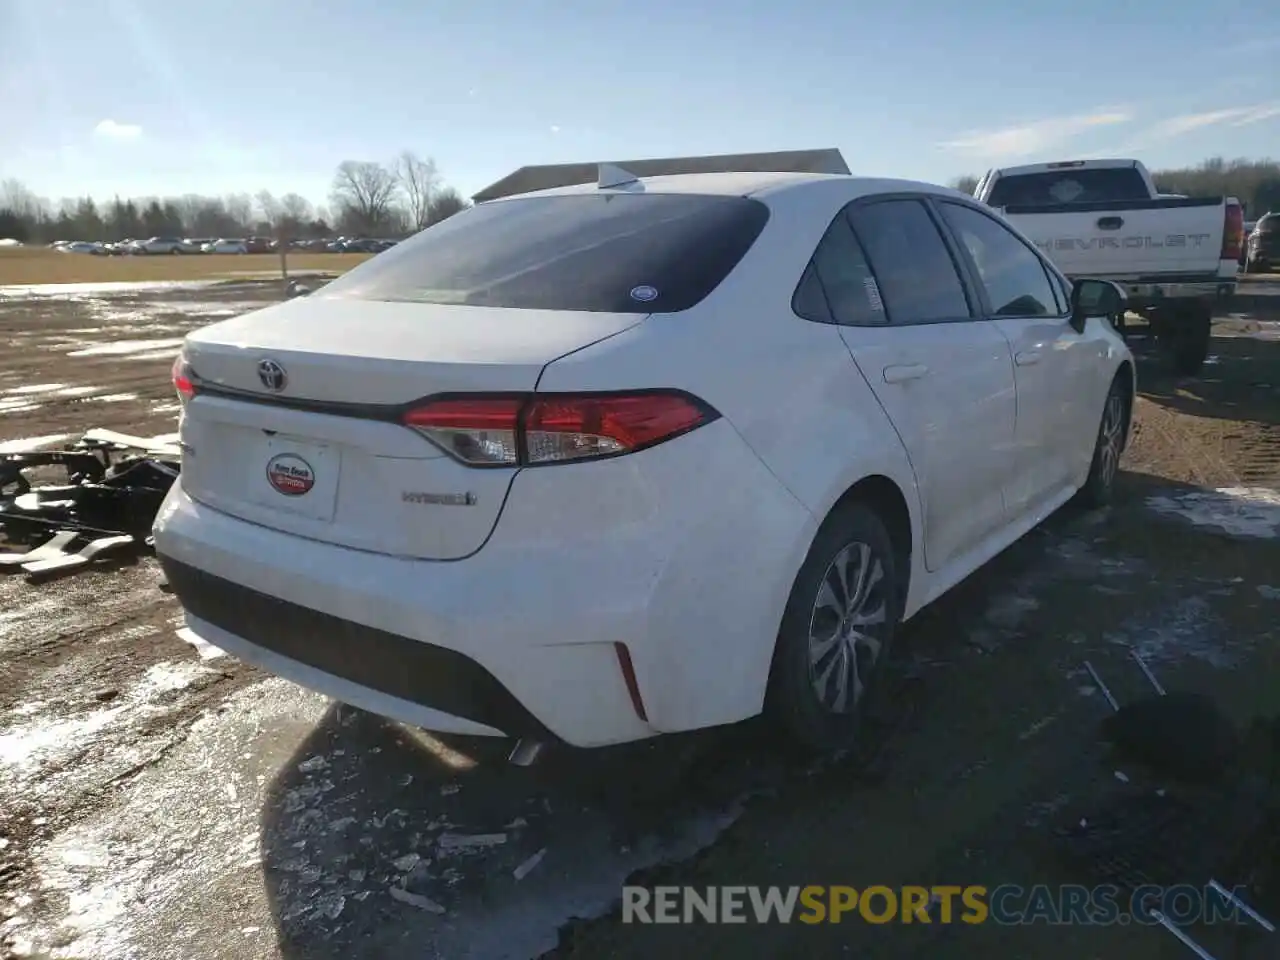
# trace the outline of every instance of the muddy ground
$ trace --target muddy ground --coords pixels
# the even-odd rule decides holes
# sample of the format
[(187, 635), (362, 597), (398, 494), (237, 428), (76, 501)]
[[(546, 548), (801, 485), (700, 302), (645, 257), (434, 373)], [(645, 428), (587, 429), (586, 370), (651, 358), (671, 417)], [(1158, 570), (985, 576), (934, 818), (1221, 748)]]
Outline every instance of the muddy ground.
[[(1114, 778), (1095, 731), (1107, 707), (1080, 664), (1091, 659), (1123, 700), (1146, 690), (1127, 650), (1141, 650), (1169, 687), (1211, 691), (1241, 721), (1280, 704), (1280, 313), (1255, 309), (1217, 321), (1211, 361), (1200, 378), (1177, 382), (1144, 357), (1136, 432), (1115, 505), (1100, 514), (1066, 510), (907, 626), (874, 726), (884, 749), (815, 770), (791, 758), (756, 723), (585, 756), (557, 752), (530, 770), (505, 766), (500, 744), (432, 738), (325, 700), (180, 639), (180, 615), (149, 558), (35, 587), (17, 576), (0, 579), (0, 954), (119, 959), (521, 957), (777, 956), (978, 957), (1180, 957), (1186, 948), (1150, 928), (914, 928), (865, 926), (640, 927), (622, 924), (614, 910), (624, 879), (669, 884), (1055, 883), (1081, 879), (1056, 860), (1045, 839), (1052, 823)], [(97, 425), (149, 436), (172, 431), (177, 413), (167, 371), (183, 332), (278, 296), (277, 288), (243, 285), (143, 291), (118, 290), (0, 298), (0, 443), (55, 443)], [(1214, 928), (1198, 935), (1222, 956), (1275, 956), (1269, 944)], [(1264, 890), (1267, 907), (1280, 916), (1280, 895)]]

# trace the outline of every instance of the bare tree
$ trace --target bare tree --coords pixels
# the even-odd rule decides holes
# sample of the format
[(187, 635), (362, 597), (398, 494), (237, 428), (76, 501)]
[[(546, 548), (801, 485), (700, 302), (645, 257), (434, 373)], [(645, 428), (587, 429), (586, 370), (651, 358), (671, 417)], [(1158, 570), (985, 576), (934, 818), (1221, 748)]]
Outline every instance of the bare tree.
[(47, 205), (20, 181), (16, 179), (8, 179), (0, 183), (0, 208), (6, 209), (23, 218), (35, 219), (47, 214)]
[(445, 187), (436, 193), (432, 199), (428, 209), (427, 224), (433, 224), (443, 220), (465, 209), (468, 205), (467, 201), (452, 187)]
[(278, 225), (282, 212), (280, 204), (272, 193), (266, 189), (256, 193), (255, 202), (263, 221), (273, 229)]
[(966, 194), (973, 195), (978, 185), (978, 178), (971, 175), (954, 178), (949, 185), (954, 189)]
[(406, 210), (412, 229), (419, 230), (428, 225), (431, 204), (440, 180), (436, 164), (432, 158), (423, 159), (407, 149), (395, 161), (394, 172), (405, 201)]
[(340, 218), (354, 222), (364, 231), (375, 232), (390, 221), (397, 181), (394, 173), (378, 162), (347, 160), (338, 165), (333, 184), (333, 204), (340, 212)]
[(302, 223), (312, 218), (313, 214), (310, 201), (298, 194), (291, 192), (280, 198), (279, 204), (282, 218), (297, 223)]
[(225, 207), (228, 217), (238, 225), (238, 229), (242, 232), (248, 232), (251, 228), (251, 224), (253, 217), (253, 203), (248, 194), (233, 194), (225, 198)]

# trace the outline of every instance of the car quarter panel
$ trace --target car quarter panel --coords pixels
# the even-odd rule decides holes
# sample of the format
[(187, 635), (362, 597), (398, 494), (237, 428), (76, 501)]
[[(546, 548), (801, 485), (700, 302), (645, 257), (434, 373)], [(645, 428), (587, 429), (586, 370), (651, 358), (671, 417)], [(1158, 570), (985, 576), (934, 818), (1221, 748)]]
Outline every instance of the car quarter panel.
[[(704, 461), (692, 433), (687, 476), (671, 478), (674, 496), (707, 499), (702, 520), (675, 513), (686, 526), (668, 563), (655, 571), (654, 597), (649, 606), (651, 650), (637, 666), (657, 681), (657, 689), (640, 682), (666, 705), (658, 712), (692, 724), (696, 708), (703, 722), (722, 722), (755, 714), (762, 704), (777, 631), (790, 590), (819, 524), (849, 487), (868, 476), (885, 476), (901, 489), (911, 516), (914, 543), (921, 542), (914, 479), (902, 445), (854, 363), (836, 327), (803, 321), (791, 309), (792, 292), (829, 220), (849, 197), (848, 192), (830, 191), (821, 204), (771, 203), (771, 223), (740, 265), (711, 296), (687, 313), (654, 315), (642, 325), (552, 362), (539, 381), (540, 392), (675, 387), (694, 393), (719, 411), (752, 453), (733, 473)], [(721, 635), (733, 654), (716, 644), (707, 660), (692, 663), (686, 639), (690, 630)], [(524, 471), (516, 481), (494, 540), (510, 535), (508, 524), (522, 503), (520, 484), (533, 483), (534, 471)], [(802, 512), (762, 506), (751, 499), (767, 488), (766, 475)], [(751, 691), (751, 702), (740, 701), (737, 690)], [(731, 602), (737, 610), (711, 609)], [(638, 465), (650, 452), (634, 457)]]

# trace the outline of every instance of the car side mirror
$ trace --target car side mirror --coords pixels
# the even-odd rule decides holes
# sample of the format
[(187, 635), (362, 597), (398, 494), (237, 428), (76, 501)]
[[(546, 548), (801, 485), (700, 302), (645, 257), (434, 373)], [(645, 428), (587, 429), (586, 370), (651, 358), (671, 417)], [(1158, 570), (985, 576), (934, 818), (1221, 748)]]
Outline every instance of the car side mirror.
[(291, 299), (308, 295), (312, 293), (312, 288), (303, 285), (295, 280), (290, 280), (286, 288), (285, 295), (287, 299)]
[(1121, 287), (1111, 281), (1096, 279), (1081, 279), (1075, 281), (1072, 288), (1070, 300), (1071, 315), (1070, 320), (1071, 326), (1078, 332), (1083, 333), (1088, 316), (1104, 316), (1111, 319), (1114, 325), (1122, 317), (1127, 305), (1127, 298)]

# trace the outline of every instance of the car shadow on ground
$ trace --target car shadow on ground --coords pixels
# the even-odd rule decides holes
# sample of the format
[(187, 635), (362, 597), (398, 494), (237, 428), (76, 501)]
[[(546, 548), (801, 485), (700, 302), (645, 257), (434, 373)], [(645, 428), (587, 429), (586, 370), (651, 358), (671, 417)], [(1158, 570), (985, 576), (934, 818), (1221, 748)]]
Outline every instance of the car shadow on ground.
[[(281, 952), (285, 957), (420, 956), (535, 956), (556, 946), (556, 931), (570, 920), (609, 913), (627, 877), (687, 859), (716, 838), (751, 798), (777, 794), (793, 784), (821, 782), (838, 791), (856, 789), (885, 777), (940, 677), (930, 669), (967, 648), (989, 653), (1016, 624), (1019, 603), (1000, 609), (1010, 583), (1040, 565), (1078, 527), (1092, 528), (1100, 515), (1068, 507), (907, 624), (871, 712), (861, 753), (822, 765), (796, 754), (758, 719), (727, 727), (594, 751), (551, 748), (531, 769), (508, 764), (509, 741), (424, 734), (346, 706), (332, 707), (271, 784), (261, 816), (262, 867)], [(1127, 496), (1143, 496), (1148, 485), (1127, 476)]]
[(534, 956), (555, 945), (555, 930), (571, 916), (589, 916), (609, 908), (626, 876), (650, 864), (690, 855), (715, 837), (745, 794), (775, 788), (793, 764), (754, 723), (587, 752), (553, 746), (529, 769), (509, 764), (510, 740), (429, 735), (343, 705), (333, 706), (270, 786), (261, 816), (261, 845), (264, 876), (281, 952), (285, 957)]
[[(689, 858), (709, 846), (754, 799), (785, 794), (788, 803), (875, 805), (863, 787), (895, 777), (901, 756), (930, 791), (968, 779), (973, 730), (999, 730), (1015, 752), (1032, 717), (1008, 716), (1008, 699), (1021, 699), (1030, 711), (1073, 693), (1080, 656), (1124, 671), (1125, 655), (1110, 633), (1140, 638), (1178, 614), (1179, 593), (1252, 588), (1275, 543), (1209, 534), (1186, 514), (1153, 522), (1160, 504), (1198, 503), (1201, 517), (1235, 509), (1229, 498), (1206, 506), (1204, 497), (1225, 496), (1149, 473), (1130, 456), (1111, 507), (1096, 512), (1066, 507), (905, 625), (869, 722), (868, 745), (860, 755), (817, 765), (787, 749), (761, 721), (589, 752), (552, 748), (530, 769), (510, 765), (508, 741), (430, 736), (346, 706), (333, 706), (271, 783), (259, 818), (263, 873), (280, 952), (287, 958), (528, 957), (556, 949), (563, 929), (587, 930), (586, 947), (562, 955), (594, 957), (590, 944), (609, 940), (610, 916), (626, 878), (686, 873)], [(1274, 369), (1280, 344), (1253, 336), (1216, 336), (1205, 376), (1181, 383), (1163, 374), (1140, 349), (1142, 396), (1201, 416), (1275, 423), (1276, 389), (1253, 383), (1251, 370)], [(1267, 629), (1263, 607), (1243, 607), (1212, 627), (1214, 645), (1246, 647)], [(753, 849), (727, 854), (760, 867), (758, 841), (740, 841)], [(998, 822), (1009, 813), (994, 809), (968, 817)]]

